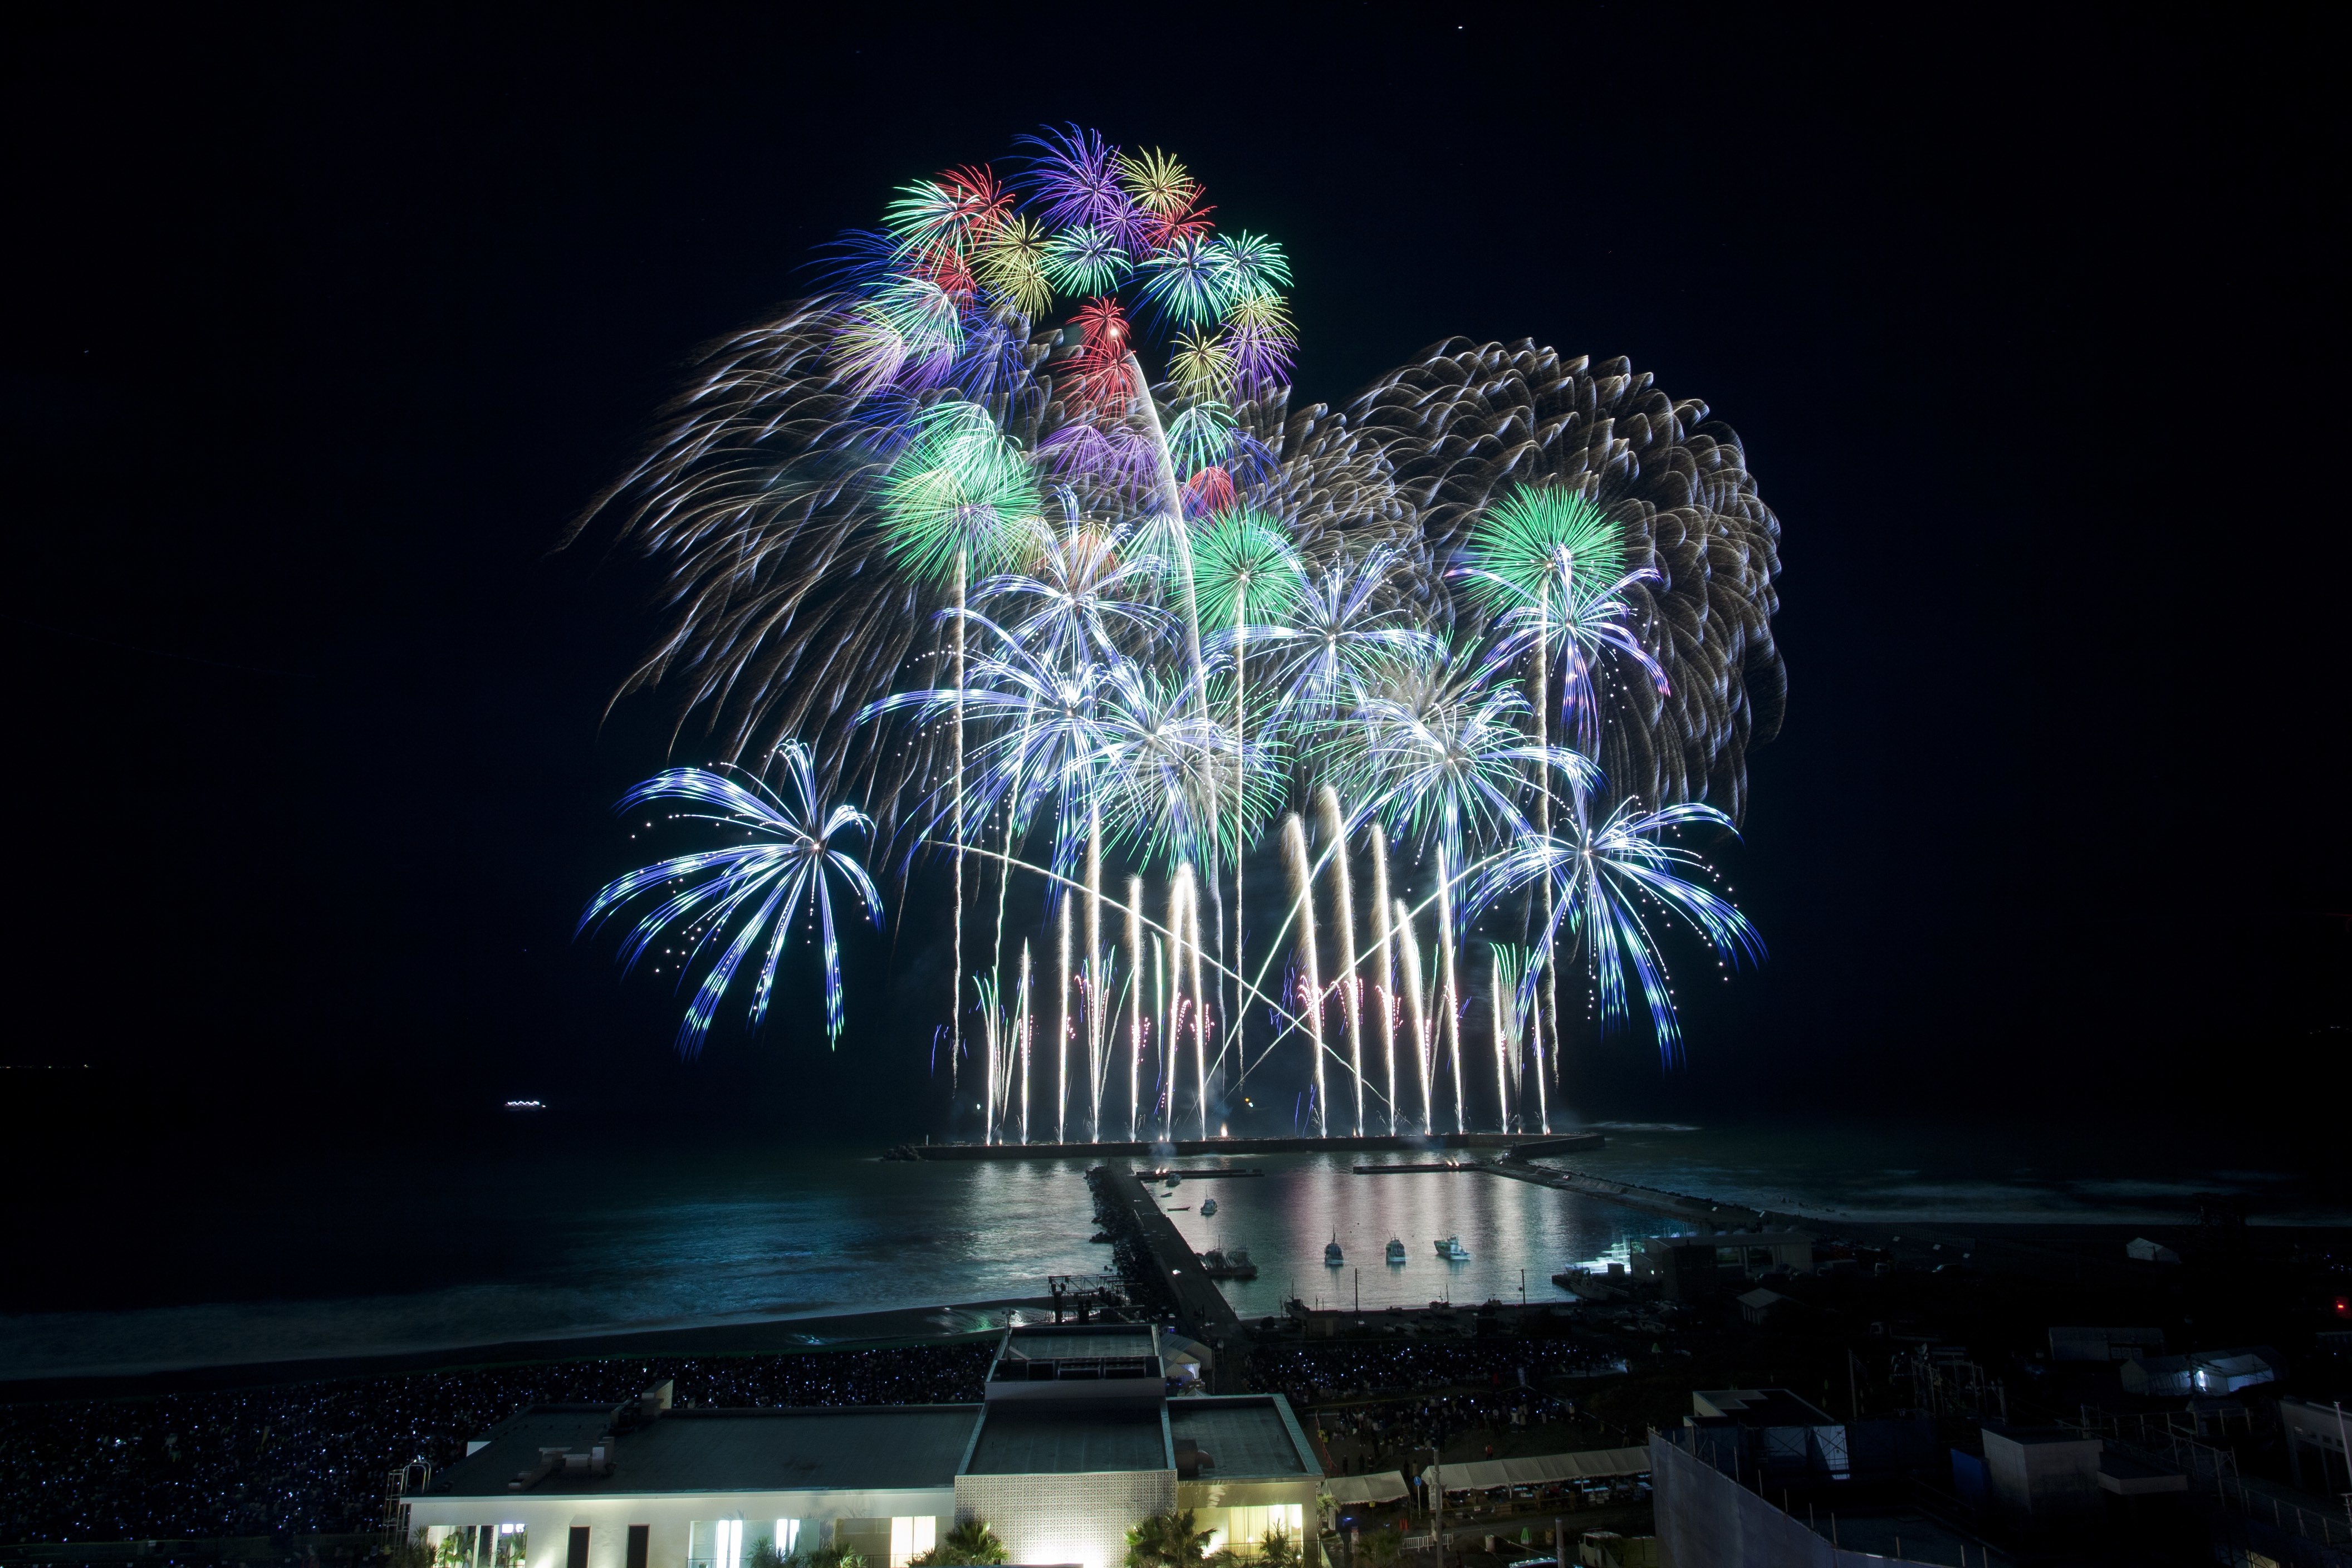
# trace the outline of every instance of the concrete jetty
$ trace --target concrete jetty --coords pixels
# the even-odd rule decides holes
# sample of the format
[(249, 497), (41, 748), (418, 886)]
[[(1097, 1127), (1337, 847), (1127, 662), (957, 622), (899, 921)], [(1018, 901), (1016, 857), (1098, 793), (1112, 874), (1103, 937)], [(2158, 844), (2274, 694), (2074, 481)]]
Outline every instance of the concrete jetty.
[(929, 1143), (900, 1145), (889, 1151), (885, 1158), (921, 1161), (989, 1161), (1238, 1155), (1294, 1152), (1434, 1152), (1447, 1150), (1493, 1151), (1522, 1159), (1595, 1152), (1606, 1146), (1605, 1135), (1591, 1132), (1551, 1135), (1487, 1132), (1433, 1134), (1380, 1134), (1357, 1137), (1249, 1137), (1044, 1143)]
[(1227, 1364), (1247, 1353), (1242, 1321), (1215, 1282), (1210, 1279), (1173, 1221), (1160, 1208), (1157, 1195), (1135, 1173), (1099, 1165), (1087, 1173), (1095, 1192), (1098, 1219), (1136, 1244), (1136, 1248), (1119, 1247), (1121, 1268), (1150, 1268), (1152, 1286), (1171, 1299), (1180, 1326), (1212, 1351), (1216, 1361), (1209, 1380), (1213, 1393), (1239, 1387), (1228, 1382)]

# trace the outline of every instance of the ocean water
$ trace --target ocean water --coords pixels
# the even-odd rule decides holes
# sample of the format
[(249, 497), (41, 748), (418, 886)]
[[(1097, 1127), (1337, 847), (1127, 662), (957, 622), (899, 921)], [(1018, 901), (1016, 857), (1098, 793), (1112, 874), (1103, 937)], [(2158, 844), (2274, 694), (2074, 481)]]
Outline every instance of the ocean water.
[[(450, 1348), (529, 1339), (793, 1318), (1043, 1295), (1048, 1275), (1099, 1272), (1109, 1249), (1091, 1244), (1091, 1201), (1079, 1162), (885, 1163), (871, 1147), (560, 1152), (542, 1144), (452, 1156), (359, 1152), (291, 1169), (205, 1168), (112, 1184), (69, 1176), (28, 1179), (0, 1219), (0, 1249), (22, 1264), (0, 1275), (0, 1378), (75, 1375)], [(2341, 1179), (2294, 1168), (2270, 1152), (2126, 1136), (2102, 1145), (2045, 1132), (1875, 1126), (1714, 1128), (1655, 1124), (1602, 1126), (1610, 1147), (1569, 1163), (1644, 1184), (1854, 1219), (2180, 1221), (2188, 1195), (2221, 1189), (2247, 1194), (2258, 1220), (2352, 1223)], [(1260, 1178), (1187, 1182), (1160, 1199), (1195, 1247), (1245, 1245), (1261, 1276), (1228, 1288), (1244, 1316), (1275, 1312), (1289, 1294), (1332, 1305), (1558, 1298), (1549, 1278), (1567, 1265), (1614, 1261), (1672, 1223), (1601, 1200), (1478, 1173), (1354, 1175), (1349, 1156), (1287, 1155), (1245, 1159)], [(1458, 1235), (1471, 1259), (1445, 1265), (1433, 1244)], [(1381, 1261), (1391, 1237), (1405, 1242), (1404, 1266)], [(1325, 1268), (1323, 1246), (1337, 1238), (1346, 1263)]]

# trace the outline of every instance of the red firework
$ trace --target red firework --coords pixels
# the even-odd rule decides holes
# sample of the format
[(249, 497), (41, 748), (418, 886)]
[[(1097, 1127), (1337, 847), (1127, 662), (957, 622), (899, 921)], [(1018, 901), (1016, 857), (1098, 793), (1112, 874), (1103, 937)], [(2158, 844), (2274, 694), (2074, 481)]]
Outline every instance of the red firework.
[(1133, 331), (1115, 299), (1091, 299), (1080, 307), (1073, 320), (1080, 333), (1080, 348), (1069, 363), (1080, 401), (1107, 412), (1122, 412), (1132, 395), (1132, 377), (1129, 363)]
[(988, 165), (961, 166), (944, 171), (936, 177), (935, 184), (947, 195), (960, 216), (968, 241), (976, 242), (985, 237), (1012, 212), (1013, 196), (1000, 184)]
[(962, 252), (951, 245), (942, 243), (926, 247), (911, 268), (913, 274), (932, 283), (951, 299), (961, 303), (969, 302), (977, 291), (977, 284)]
[(1201, 187), (1193, 185), (1187, 198), (1165, 213), (1145, 212), (1144, 216), (1146, 237), (1152, 249), (1163, 249), (1180, 239), (1200, 239), (1209, 235), (1214, 228), (1209, 216), (1216, 210), (1214, 205), (1201, 202)]
[(1184, 481), (1182, 501), (1187, 518), (1221, 515), (1231, 509), (1236, 501), (1236, 491), (1230, 474), (1223, 467), (1212, 466), (1202, 469)]

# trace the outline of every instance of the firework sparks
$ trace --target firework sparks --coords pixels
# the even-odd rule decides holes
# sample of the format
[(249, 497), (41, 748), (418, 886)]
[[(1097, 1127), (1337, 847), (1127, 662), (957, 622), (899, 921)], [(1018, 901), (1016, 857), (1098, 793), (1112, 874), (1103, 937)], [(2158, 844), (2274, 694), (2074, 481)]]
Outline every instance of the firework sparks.
[[(1306, 1041), (1318, 1131), (1337, 1089), (1362, 1135), (1373, 1095), (1396, 1131), (1416, 1079), (1423, 1129), (1433, 1131), (1441, 1068), (1466, 1131), (1461, 946), (1486, 922), (1499, 1118), (1548, 1124), (1547, 1078), (1559, 1067), (1559, 949), (1580, 950), (1605, 1033), (1623, 1025), (1637, 984), (1669, 1062), (1681, 1042), (1654, 938), (1661, 920), (1695, 926), (1722, 959), (1761, 956), (1752, 930), (1661, 833), (1720, 819), (1691, 800), (1742, 801), (1745, 750), (1777, 728), (1783, 690), (1769, 633), (1778, 533), (1729, 432), (1632, 372), (1532, 349), (1448, 344), (1341, 408), (1286, 412), (1297, 341), (1289, 258), (1269, 237), (1213, 223), (1202, 182), (1173, 156), (1070, 125), (1023, 139), (1009, 188), (986, 163), (956, 166), (893, 192), (876, 228), (840, 240), (824, 294), (712, 350), (662, 437), (600, 506), (669, 572), (671, 626), (631, 687), (666, 687), (709, 723), (721, 759), (786, 754), (791, 808), (751, 781), (742, 860), (681, 857), (608, 886), (591, 915), (663, 887), (624, 955), (667, 937), (661, 962), (704, 972), (678, 1046), (699, 1050), (720, 995), (758, 952), (751, 1022), (761, 1018), (794, 910), (822, 924), (829, 1036), (843, 1027), (829, 880), (848, 879), (872, 914), (879, 898), (842, 852), (782, 845), (824, 798), (858, 798), (875, 817), (829, 807), (814, 845), (853, 827), (908, 849), (936, 844), (954, 865), (950, 1076), (962, 1060), (968, 853), (997, 866), (998, 935), (976, 993), (986, 1138), (1029, 1136), (1032, 1110), (1097, 1138), (1123, 1052), (1130, 1137), (1153, 1120), (1173, 1135), (1189, 1028), (1194, 1124), (1269, 1057), (1244, 1027), (1260, 1003)], [(1297, 1017), (1244, 977), (1285, 940), (1250, 930), (1243, 865), (1277, 835), (1290, 868), (1302, 988)], [(1033, 1064), (1037, 984), (1024, 941), (1017, 988), (1003, 976), (1007, 888), (1016, 869), (1045, 873), (1058, 986), (1054, 1062)], [(1143, 873), (1166, 873), (1166, 921), (1144, 953)], [(1128, 878), (1126, 947), (1102, 931), (1106, 876)], [(1370, 926), (1360, 930), (1350, 838), (1369, 834)], [(1391, 884), (1390, 841), (1412, 848), (1415, 908)], [(1346, 1055), (1322, 1037), (1327, 984), (1345, 1011)], [(1328, 886), (1332, 952), (1318, 947), (1317, 882)], [(1377, 1065), (1365, 1042), (1367, 1003), (1381, 1007)]]

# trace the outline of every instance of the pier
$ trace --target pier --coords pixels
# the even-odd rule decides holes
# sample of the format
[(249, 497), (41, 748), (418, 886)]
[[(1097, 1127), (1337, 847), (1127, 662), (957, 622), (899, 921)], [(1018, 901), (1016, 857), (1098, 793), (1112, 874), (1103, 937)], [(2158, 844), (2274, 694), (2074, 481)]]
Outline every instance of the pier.
[[(1213, 1393), (1235, 1390), (1239, 1384), (1229, 1383), (1228, 1360), (1246, 1354), (1246, 1341), (1241, 1321), (1215, 1282), (1210, 1279), (1177, 1226), (1160, 1207), (1158, 1198), (1138, 1173), (1097, 1165), (1087, 1176), (1095, 1194), (1097, 1220), (1120, 1237), (1116, 1254), (1123, 1274), (1129, 1275), (1130, 1295), (1140, 1301), (1162, 1291), (1171, 1300), (1176, 1319), (1184, 1331), (1210, 1349), (1215, 1360), (1207, 1378)], [(1149, 1284), (1132, 1276), (1148, 1268)]]

